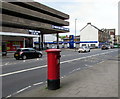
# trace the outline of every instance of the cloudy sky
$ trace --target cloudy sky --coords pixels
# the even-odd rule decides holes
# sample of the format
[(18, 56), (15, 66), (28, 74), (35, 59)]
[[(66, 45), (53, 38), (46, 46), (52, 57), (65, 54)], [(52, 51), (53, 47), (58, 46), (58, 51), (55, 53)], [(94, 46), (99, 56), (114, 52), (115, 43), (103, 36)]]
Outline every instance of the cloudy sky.
[(118, 34), (118, 4), (119, 0), (35, 0), (33, 1), (37, 1), (52, 8), (56, 9), (70, 15), (70, 19), (68, 20), (70, 23), (70, 27), (69, 25), (70, 31), (70, 33), (62, 34), (60, 35), (65, 35), (69, 34), (69, 35), (73, 34), (74, 36), (75, 32), (75, 19), (77, 19), (76, 24), (76, 34), (79, 35), (80, 35), (80, 30), (89, 22), (94, 25), (100, 29), (104, 28), (109, 29), (115, 28), (116, 30), (116, 34)]

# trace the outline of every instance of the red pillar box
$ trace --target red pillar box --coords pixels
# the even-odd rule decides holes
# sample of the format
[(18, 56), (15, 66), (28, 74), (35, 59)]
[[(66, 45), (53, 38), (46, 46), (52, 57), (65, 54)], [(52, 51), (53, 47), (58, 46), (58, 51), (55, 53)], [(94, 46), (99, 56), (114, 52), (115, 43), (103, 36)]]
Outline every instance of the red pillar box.
[(60, 87), (60, 54), (61, 50), (59, 49), (48, 49), (47, 51), (46, 49), (47, 55), (48, 69), (48, 74), (47, 85), (48, 89), (55, 90), (55, 89), (59, 89)]

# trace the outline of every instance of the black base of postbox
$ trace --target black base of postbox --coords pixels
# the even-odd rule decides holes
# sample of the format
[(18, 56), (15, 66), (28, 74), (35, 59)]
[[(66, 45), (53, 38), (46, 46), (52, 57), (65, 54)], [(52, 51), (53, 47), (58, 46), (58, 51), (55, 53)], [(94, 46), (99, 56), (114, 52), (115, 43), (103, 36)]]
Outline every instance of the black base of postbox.
[(54, 80), (49, 80), (48, 78), (47, 83), (47, 88), (51, 90), (55, 90), (60, 88), (60, 79)]

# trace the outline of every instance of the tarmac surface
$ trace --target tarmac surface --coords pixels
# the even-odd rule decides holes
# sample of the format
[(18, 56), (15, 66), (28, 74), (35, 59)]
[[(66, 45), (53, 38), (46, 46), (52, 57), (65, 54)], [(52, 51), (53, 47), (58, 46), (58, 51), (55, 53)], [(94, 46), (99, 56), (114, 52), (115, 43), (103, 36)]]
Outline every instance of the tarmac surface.
[(56, 90), (49, 90), (47, 89), (47, 85), (39, 86), (36, 88), (32, 88), (34, 89), (30, 90), (20, 93), (13, 97), (114, 97), (112, 98), (118, 97), (118, 65), (120, 61), (120, 54), (119, 56), (113, 57), (110, 59), (100, 63), (94, 65), (89, 68), (78, 71), (75, 72), (71, 74), (60, 79), (60, 88)]

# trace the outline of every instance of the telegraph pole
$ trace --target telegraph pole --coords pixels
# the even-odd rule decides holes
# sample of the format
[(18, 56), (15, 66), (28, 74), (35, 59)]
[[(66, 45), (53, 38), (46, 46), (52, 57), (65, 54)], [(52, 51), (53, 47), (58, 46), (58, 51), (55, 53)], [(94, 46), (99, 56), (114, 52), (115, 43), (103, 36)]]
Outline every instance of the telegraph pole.
[[(75, 34), (74, 41), (75, 43), (76, 35), (76, 25), (77, 17), (75, 20)], [(75, 52), (76, 50), (76, 42), (75, 44)]]

